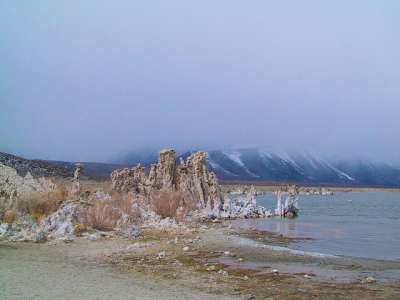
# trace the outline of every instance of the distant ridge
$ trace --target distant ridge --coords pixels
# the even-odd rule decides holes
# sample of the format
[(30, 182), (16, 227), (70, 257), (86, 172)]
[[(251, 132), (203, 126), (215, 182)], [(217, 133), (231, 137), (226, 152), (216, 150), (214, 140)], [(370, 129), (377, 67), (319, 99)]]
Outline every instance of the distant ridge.
[[(285, 152), (275, 152), (263, 149), (255, 148), (248, 149), (218, 150), (208, 151), (208, 161), (210, 169), (214, 171), (220, 180), (224, 181), (278, 183), (294, 183), (305, 185), (338, 186), (371, 187), (387, 187), (393, 188), (400, 187), (400, 168), (385, 163), (353, 159), (332, 160), (319, 158), (310, 154), (289, 154)], [(148, 159), (139, 160), (143, 165), (148, 166), (156, 160), (157, 152), (147, 152), (146, 154), (140, 153), (136, 154), (131, 154), (132, 162), (137, 162), (139, 157)], [(185, 158), (195, 151), (185, 151), (180, 153), (180, 157)]]
[(31, 160), (10, 154), (2, 152), (0, 152), (0, 163), (10, 167), (14, 168), (20, 176), (25, 176), (28, 172), (34, 177), (72, 177), (72, 170), (68, 168), (42, 160)]
[[(333, 160), (323, 159), (307, 154), (292, 154), (273, 152), (262, 149), (253, 148), (251, 149), (217, 150), (209, 151), (208, 160), (210, 169), (216, 173), (220, 181), (233, 182), (261, 183), (276, 184), (293, 183), (303, 185), (330, 186), (357, 187), (375, 187), (396, 188), (400, 187), (400, 168), (384, 163), (353, 159), (343, 160)], [(24, 175), (29, 171), (34, 176), (50, 176), (71, 177), (76, 162), (36, 160), (30, 160), (6, 153), (0, 152), (0, 163), (15, 168), (20, 175)], [(108, 179), (113, 170), (135, 165), (139, 162), (146, 167), (155, 162), (157, 158), (157, 152), (146, 151), (146, 153), (130, 154), (129, 161), (125, 158), (123, 163), (107, 163), (83, 162), (85, 167), (83, 175), (93, 179)], [(178, 157), (177, 161), (179, 164), (180, 158), (186, 159), (193, 151), (184, 151)]]
[[(27, 159), (0, 151), (0, 163), (15, 169), (20, 176), (25, 176), (29, 171), (33, 177), (60, 177), (67, 178), (72, 177), (75, 166), (75, 162), (40, 160), (35, 159), (33, 160)], [(116, 169), (125, 167), (129, 165), (112, 164), (104, 163), (83, 162), (84, 166), (83, 176), (93, 179), (104, 179), (109, 178), (111, 172)]]

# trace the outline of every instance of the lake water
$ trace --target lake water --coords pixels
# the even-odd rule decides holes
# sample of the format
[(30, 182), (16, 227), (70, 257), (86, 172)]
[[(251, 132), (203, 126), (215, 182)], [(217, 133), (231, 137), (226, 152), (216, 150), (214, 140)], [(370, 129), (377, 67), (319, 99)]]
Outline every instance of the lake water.
[[(258, 229), (276, 232), (293, 237), (307, 237), (315, 239), (292, 243), (290, 249), (334, 255), (381, 259), (388, 260), (400, 260), (400, 193), (390, 192), (350, 192), (346, 193), (337, 193), (331, 196), (311, 195), (301, 195), (299, 200), (300, 212), (299, 218), (291, 219), (272, 218), (248, 221)], [(276, 197), (271, 192), (258, 197), (258, 204), (273, 209), (276, 205)]]

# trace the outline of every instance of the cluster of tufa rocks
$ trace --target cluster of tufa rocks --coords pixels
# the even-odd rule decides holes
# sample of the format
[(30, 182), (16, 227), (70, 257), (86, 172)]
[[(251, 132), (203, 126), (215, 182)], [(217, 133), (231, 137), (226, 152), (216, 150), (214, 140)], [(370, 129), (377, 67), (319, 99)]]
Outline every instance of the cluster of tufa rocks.
[(209, 171), (207, 165), (205, 152), (196, 152), (189, 156), (186, 161), (183, 161), (177, 166), (175, 150), (170, 149), (160, 151), (158, 162), (152, 165), (147, 176), (144, 166), (139, 165), (130, 169), (128, 168), (112, 171), (111, 178), (113, 189), (122, 192), (133, 192), (145, 196), (149, 196), (152, 192), (165, 191), (175, 191), (182, 192), (188, 198), (195, 200), (198, 208), (213, 214), (219, 214), (223, 206), (223, 197), (215, 174)]
[(222, 194), (216, 175), (208, 170), (207, 157), (207, 152), (196, 152), (190, 155), (186, 160), (182, 160), (177, 164), (175, 151), (171, 149), (164, 149), (159, 154), (158, 162), (152, 165), (147, 175), (144, 167), (140, 165), (132, 168), (126, 168), (113, 171), (111, 175), (112, 186), (114, 190), (122, 192), (132, 192), (147, 197), (153, 192), (163, 191), (180, 192), (187, 198), (195, 202), (199, 212), (205, 217), (220, 218), (257, 217), (266, 217), (271, 215), (269, 211), (262, 207), (257, 206), (254, 187), (247, 195), (230, 199), (228, 195)]
[(221, 217), (226, 218), (260, 218), (271, 217), (272, 215), (271, 211), (261, 206), (257, 205), (256, 197), (257, 193), (253, 185), (250, 189), (246, 194), (242, 195), (231, 196), (231, 197), (226, 196), (223, 209), (221, 213)]

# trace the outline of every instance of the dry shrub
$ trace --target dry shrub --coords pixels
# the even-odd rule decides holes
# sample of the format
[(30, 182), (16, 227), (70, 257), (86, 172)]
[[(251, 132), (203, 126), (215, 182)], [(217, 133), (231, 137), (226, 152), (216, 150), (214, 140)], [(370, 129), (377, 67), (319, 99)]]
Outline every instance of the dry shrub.
[(9, 210), (4, 213), (3, 221), (4, 223), (11, 224), (15, 221), (16, 217), (16, 213), (14, 211), (10, 210)]
[(116, 209), (112, 205), (111, 201), (97, 201), (94, 205), (88, 208), (81, 213), (82, 222), (85, 226), (100, 230), (112, 230), (116, 225), (121, 216), (121, 212)]
[(43, 218), (56, 211), (67, 198), (68, 192), (65, 186), (60, 185), (53, 191), (44, 193), (42, 192), (38, 192), (32, 193), (19, 199), (17, 203), (17, 210), (26, 213), (30, 214), (34, 220), (39, 221)]
[(83, 226), (95, 229), (102, 230), (113, 230), (118, 224), (118, 222), (124, 214), (128, 218), (127, 222), (132, 223), (140, 219), (140, 211), (132, 207), (134, 202), (133, 199), (126, 194), (124, 195), (120, 193), (113, 193), (111, 200), (98, 200), (91, 206), (85, 209), (81, 213), (81, 222)]
[(125, 194), (118, 192), (114, 192), (111, 194), (112, 198), (113, 206), (121, 211), (121, 212), (133, 217), (136, 218), (141, 217), (137, 214), (141, 213), (134, 209), (133, 206), (134, 200), (129, 194)]
[(77, 223), (79, 224), (75, 224), (74, 227), (74, 234), (77, 236), (81, 236), (82, 232), (84, 232), (86, 230), (86, 226), (85, 228), (84, 224)]
[(182, 220), (187, 214), (189, 212), (196, 209), (195, 203), (190, 197), (186, 196), (181, 192), (167, 191), (160, 191), (158, 192), (153, 192), (150, 196), (150, 201), (152, 209), (159, 215), (163, 218), (169, 217), (179, 219), (177, 220)]

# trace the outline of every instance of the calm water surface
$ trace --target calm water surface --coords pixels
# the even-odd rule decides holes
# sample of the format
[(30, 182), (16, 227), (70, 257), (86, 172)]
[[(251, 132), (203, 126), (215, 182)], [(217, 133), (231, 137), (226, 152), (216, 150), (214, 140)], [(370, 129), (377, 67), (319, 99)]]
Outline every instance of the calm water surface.
[[(337, 255), (392, 260), (400, 260), (400, 193), (390, 192), (352, 192), (350, 193), (337, 193), (332, 196), (308, 195), (301, 195), (299, 203), (300, 207), (300, 216), (295, 219), (288, 219), (274, 218), (248, 221), (250, 226), (255, 226), (259, 229), (271, 231), (294, 237), (311, 237), (315, 240), (298, 242), (289, 246), (293, 249)], [(258, 204), (271, 208), (276, 207), (276, 197), (271, 193), (258, 197)]]

